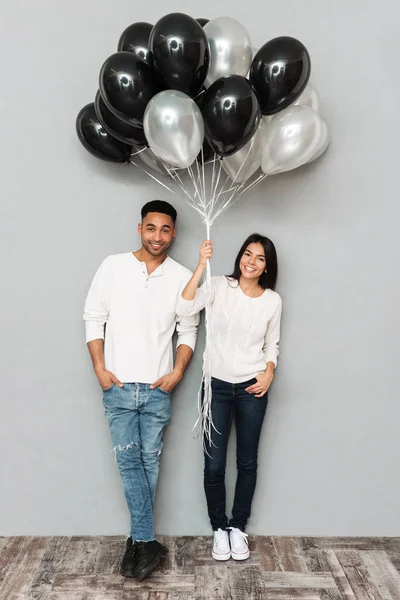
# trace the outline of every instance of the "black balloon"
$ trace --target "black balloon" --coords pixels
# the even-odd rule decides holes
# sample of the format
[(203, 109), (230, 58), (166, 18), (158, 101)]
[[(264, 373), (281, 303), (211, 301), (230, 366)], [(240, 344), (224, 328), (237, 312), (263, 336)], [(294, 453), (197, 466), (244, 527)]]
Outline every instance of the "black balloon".
[(250, 83), (245, 77), (238, 75), (231, 75), (216, 80), (207, 91), (202, 102), (202, 113), (204, 118), (206, 138), (213, 150), (220, 156), (229, 156), (245, 145), (255, 133), (261, 118), (260, 106), (256, 95)]
[(104, 102), (99, 91), (98, 91), (95, 98), (94, 106), (98, 119), (108, 133), (118, 140), (127, 144), (141, 146), (146, 146), (147, 143), (143, 128), (138, 126), (135, 126), (120, 119), (111, 111), (108, 108)]
[(112, 137), (103, 127), (97, 118), (93, 102), (82, 108), (77, 117), (76, 122), (76, 129), (78, 137), (82, 144), (90, 153), (98, 158), (111, 162), (123, 163), (129, 161), (132, 150), (130, 145), (127, 145)]
[(214, 156), (214, 151), (209, 144), (206, 139), (204, 139), (202, 151), (202, 153), (200, 152), (197, 158), (201, 165), (203, 159), (204, 163), (204, 164), (210, 161)]
[(182, 13), (172, 13), (165, 16), (156, 23), (150, 35), (149, 43), (151, 63), (168, 88), (181, 91), (193, 97), (199, 92), (206, 77), (209, 63), (209, 47), (207, 37), (201, 25), (193, 18)]
[(209, 19), (201, 18), (197, 18), (196, 20), (203, 28), (209, 21)]
[(258, 95), (263, 115), (272, 115), (289, 106), (300, 96), (306, 86), (310, 76), (311, 64), (309, 53), (301, 42), (291, 37), (278, 37), (267, 42), (256, 54), (252, 62), (249, 78)]
[(119, 40), (117, 49), (120, 51), (128, 51), (134, 54), (139, 58), (148, 63), (149, 44), (148, 46), (150, 33), (153, 27), (152, 25), (146, 22), (137, 22), (127, 27), (122, 34)]
[(130, 52), (119, 52), (110, 56), (103, 65), (100, 72), (99, 85), (102, 98), (109, 109), (120, 119), (134, 125), (142, 125), (144, 113), (147, 105), (151, 98), (161, 90), (154, 72), (149, 65)]

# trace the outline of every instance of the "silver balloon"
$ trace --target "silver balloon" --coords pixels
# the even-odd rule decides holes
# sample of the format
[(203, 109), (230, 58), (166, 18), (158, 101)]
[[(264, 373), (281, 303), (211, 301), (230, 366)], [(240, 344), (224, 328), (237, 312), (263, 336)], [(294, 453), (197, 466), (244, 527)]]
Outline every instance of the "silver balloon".
[(331, 140), (331, 134), (329, 126), (327, 122), (322, 118), (323, 131), (321, 135), (320, 144), (318, 148), (316, 149), (315, 153), (308, 162), (309, 163), (315, 160), (321, 156), (325, 152), (329, 145)]
[(138, 163), (142, 162), (146, 167), (154, 171), (163, 176), (168, 176), (168, 169), (175, 169), (171, 164), (165, 163), (148, 147), (141, 151), (137, 154), (132, 157), (133, 160)]
[(276, 114), (268, 124), (264, 133), (262, 145), (261, 168), (265, 174), (270, 175), (291, 170), (311, 161), (321, 149), (321, 145), (327, 130), (320, 114), (308, 106), (292, 106)]
[(261, 166), (261, 151), (264, 132), (267, 123), (263, 117), (256, 132), (246, 145), (232, 155), (225, 157), (221, 160), (222, 167), (229, 177), (236, 183), (242, 183), (249, 179)]
[(165, 90), (154, 96), (147, 105), (143, 120), (144, 131), (149, 145), (153, 152), (163, 160), (178, 168), (187, 168), (193, 163), (201, 150), (204, 138), (204, 124), (202, 115), (198, 106), (189, 96), (177, 90)]
[(308, 83), (304, 91), (299, 97), (293, 104), (293, 106), (308, 106), (317, 111), (319, 111), (320, 105), (320, 101), (319, 96), (316, 90), (312, 84)]
[(209, 21), (204, 27), (205, 32), (209, 41), (210, 53), (210, 62), (207, 76), (204, 85), (207, 89), (214, 81), (221, 77), (234, 74), (246, 76), (249, 70), (252, 59), (252, 45), (249, 35), (244, 27), (237, 21), (229, 17), (219, 17)]

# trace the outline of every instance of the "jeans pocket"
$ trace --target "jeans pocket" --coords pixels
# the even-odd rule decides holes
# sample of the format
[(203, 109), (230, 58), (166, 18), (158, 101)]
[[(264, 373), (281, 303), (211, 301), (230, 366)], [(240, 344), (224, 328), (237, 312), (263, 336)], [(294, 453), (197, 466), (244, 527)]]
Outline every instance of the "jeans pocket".
[(164, 390), (160, 387), (158, 387), (158, 390), (164, 394), (169, 396), (170, 394), (171, 396), (171, 392), (170, 391), (166, 391)]
[(109, 388), (103, 389), (103, 393), (105, 393), (111, 390), (115, 385), (115, 383), (112, 383), (112, 384)]

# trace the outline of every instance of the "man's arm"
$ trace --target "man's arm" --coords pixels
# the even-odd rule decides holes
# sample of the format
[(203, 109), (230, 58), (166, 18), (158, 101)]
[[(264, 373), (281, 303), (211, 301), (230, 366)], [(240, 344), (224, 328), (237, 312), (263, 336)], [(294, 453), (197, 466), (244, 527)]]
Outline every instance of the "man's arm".
[(178, 317), (176, 329), (178, 337), (175, 364), (172, 372), (160, 378), (149, 387), (152, 389), (159, 387), (164, 391), (169, 392), (176, 386), (183, 377), (185, 371), (192, 357), (195, 348), (197, 337), (197, 331), (200, 319), (200, 316), (197, 314), (189, 317)]
[(109, 389), (114, 382), (122, 388), (121, 382), (109, 371), (105, 370), (104, 351), (104, 327), (108, 320), (109, 312), (108, 290), (109, 276), (108, 267), (109, 261), (105, 259), (95, 275), (86, 298), (83, 318), (84, 318), (86, 330), (86, 341), (92, 361), (94, 370), (102, 389)]
[(175, 363), (172, 372), (160, 378), (150, 386), (150, 390), (159, 387), (166, 392), (171, 392), (174, 388), (181, 380), (188, 365), (193, 355), (193, 351), (191, 347), (184, 344), (181, 344), (177, 349)]
[(96, 339), (88, 342), (87, 344), (92, 361), (94, 371), (99, 381), (99, 383), (103, 390), (110, 388), (114, 382), (119, 387), (123, 387), (123, 385), (114, 374), (105, 368), (104, 353), (104, 339)]

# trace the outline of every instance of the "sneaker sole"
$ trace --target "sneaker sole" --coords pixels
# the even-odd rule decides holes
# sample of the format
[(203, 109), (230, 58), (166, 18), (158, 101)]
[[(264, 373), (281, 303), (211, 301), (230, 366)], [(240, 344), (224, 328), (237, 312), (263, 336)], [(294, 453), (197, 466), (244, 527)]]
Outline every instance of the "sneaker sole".
[(120, 570), (121, 577), (122, 576), (126, 578), (136, 578), (136, 576), (133, 571), (126, 571)]
[(231, 554), (230, 552), (226, 554), (220, 554), (214, 553), (212, 550), (212, 556), (215, 560), (220, 561), (226, 561), (230, 559), (231, 558)]
[(233, 559), (238, 561), (245, 560), (249, 558), (250, 552), (248, 551), (247, 553), (243, 554), (236, 554), (232, 552), (231, 555)]

